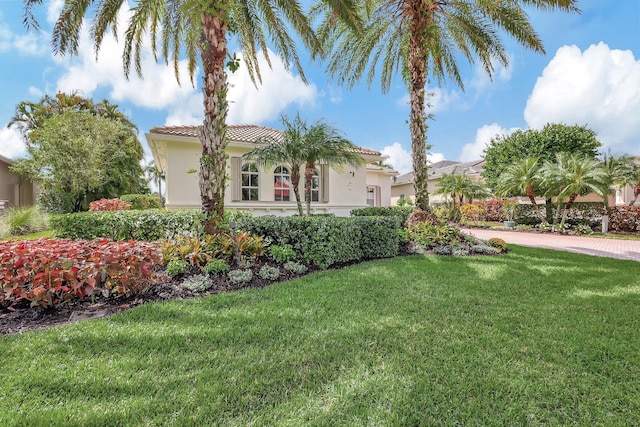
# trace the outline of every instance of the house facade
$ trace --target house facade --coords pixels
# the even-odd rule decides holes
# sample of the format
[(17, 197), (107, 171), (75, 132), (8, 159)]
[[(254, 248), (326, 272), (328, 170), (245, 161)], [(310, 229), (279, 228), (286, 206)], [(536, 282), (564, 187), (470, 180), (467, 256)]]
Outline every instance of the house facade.
[[(252, 163), (241, 158), (255, 147), (254, 141), (263, 138), (281, 140), (282, 132), (276, 129), (252, 125), (228, 126), (227, 133), (227, 184), (224, 201), (226, 207), (251, 211), (255, 215), (267, 215), (288, 216), (297, 213), (295, 197), (290, 183), (291, 171), (285, 163), (268, 168), (259, 168)], [(391, 202), (391, 177), (398, 174), (393, 169), (373, 164), (384, 159), (380, 152), (360, 147), (355, 150), (364, 159), (361, 167), (346, 166), (335, 169), (323, 164), (317, 165), (312, 183), (312, 213), (332, 213), (338, 216), (348, 216), (351, 210), (368, 206), (389, 206)], [(167, 209), (184, 209), (199, 208), (201, 204), (198, 180), (199, 161), (201, 156), (201, 147), (196, 126), (174, 126), (170, 127), (154, 127), (145, 135), (156, 165), (165, 175), (165, 196)], [(304, 203), (304, 176), (300, 181), (301, 197)]]
[(9, 169), (13, 164), (12, 160), (0, 155), (0, 209), (4, 209), (10, 207), (16, 207), (29, 206), (35, 204), (35, 197), (36, 195), (33, 183), (25, 179), (14, 173)]

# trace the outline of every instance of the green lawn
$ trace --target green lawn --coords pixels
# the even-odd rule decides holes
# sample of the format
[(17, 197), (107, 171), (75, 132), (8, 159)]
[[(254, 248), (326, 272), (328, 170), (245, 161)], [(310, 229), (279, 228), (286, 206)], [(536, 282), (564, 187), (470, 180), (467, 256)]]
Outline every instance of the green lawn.
[(510, 255), (499, 257), (408, 257), (369, 262), (341, 270), (326, 271), (270, 287), (190, 300), (151, 304), (104, 319), (21, 335), (0, 337), (0, 425), (196, 425), (327, 425), (640, 425), (640, 263), (545, 250), (516, 247)]

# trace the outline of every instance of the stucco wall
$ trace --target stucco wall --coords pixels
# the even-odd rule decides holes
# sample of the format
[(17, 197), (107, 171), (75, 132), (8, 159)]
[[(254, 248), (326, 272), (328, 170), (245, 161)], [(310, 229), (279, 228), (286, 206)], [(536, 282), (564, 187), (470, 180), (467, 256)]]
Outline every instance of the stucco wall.
[(6, 162), (0, 159), (0, 200), (5, 200), (9, 202), (9, 207), (34, 205), (35, 199), (33, 184), (27, 181), (9, 170), (9, 164)]
[(388, 174), (380, 171), (374, 170), (368, 170), (366, 176), (367, 186), (377, 186), (380, 190), (380, 206), (392, 206), (391, 199), (391, 176)]

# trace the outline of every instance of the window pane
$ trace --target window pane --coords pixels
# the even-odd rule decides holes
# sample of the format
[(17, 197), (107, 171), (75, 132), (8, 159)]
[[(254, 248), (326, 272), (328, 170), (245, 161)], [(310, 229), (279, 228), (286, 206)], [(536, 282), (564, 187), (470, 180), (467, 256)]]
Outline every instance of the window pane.
[(251, 184), (249, 184), (253, 187), (257, 187), (259, 186), (258, 179), (258, 174), (251, 174), (251, 181), (250, 179)]
[(248, 174), (243, 173), (242, 176), (242, 186), (244, 187), (249, 186), (250, 179)]
[(250, 191), (250, 200), (258, 200), (258, 189), (253, 189), (253, 187)]
[(249, 198), (250, 193), (249, 192), (250, 190), (246, 188), (243, 188), (242, 191), (242, 200), (250, 200)]

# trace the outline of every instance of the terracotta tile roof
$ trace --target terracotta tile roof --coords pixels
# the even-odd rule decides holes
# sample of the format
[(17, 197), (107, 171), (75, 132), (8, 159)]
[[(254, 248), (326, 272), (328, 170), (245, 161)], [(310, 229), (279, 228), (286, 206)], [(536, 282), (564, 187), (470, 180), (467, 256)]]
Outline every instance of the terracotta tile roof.
[[(282, 140), (282, 131), (272, 128), (255, 125), (229, 125), (227, 128), (227, 138), (232, 141), (252, 143), (260, 138), (271, 138), (276, 141)], [(150, 129), (150, 133), (156, 134), (189, 137), (198, 138), (198, 126), (164, 126), (162, 127), (154, 127)], [(379, 151), (359, 147), (353, 151), (359, 154), (381, 156)]]

